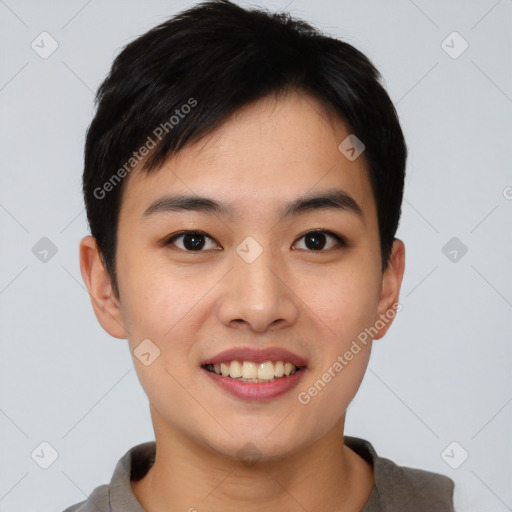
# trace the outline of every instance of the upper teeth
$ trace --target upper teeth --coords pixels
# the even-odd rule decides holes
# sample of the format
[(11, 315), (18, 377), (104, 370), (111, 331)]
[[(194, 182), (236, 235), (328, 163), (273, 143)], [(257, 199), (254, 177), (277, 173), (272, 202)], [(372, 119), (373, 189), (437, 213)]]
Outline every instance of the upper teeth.
[(261, 363), (257, 363), (249, 361), (240, 362), (235, 360), (230, 362), (215, 363), (213, 366), (215, 373), (220, 374), (226, 377), (237, 378), (271, 380), (295, 373), (299, 368), (290, 362), (277, 361), (275, 362), (268, 361)]

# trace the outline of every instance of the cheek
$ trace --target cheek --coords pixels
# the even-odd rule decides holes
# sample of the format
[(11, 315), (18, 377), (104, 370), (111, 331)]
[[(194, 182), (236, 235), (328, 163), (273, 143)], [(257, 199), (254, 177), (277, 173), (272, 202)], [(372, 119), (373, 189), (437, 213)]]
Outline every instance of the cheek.
[(313, 299), (316, 323), (325, 335), (319, 336), (315, 342), (318, 346), (317, 357), (309, 378), (301, 388), (303, 399), (298, 402), (316, 412), (311, 415), (329, 424), (339, 419), (357, 392), (367, 367), (371, 350), (371, 339), (364, 330), (373, 325), (377, 312), (380, 285), (379, 274), (369, 266), (361, 265), (360, 269), (352, 267), (351, 271), (335, 273), (326, 283), (324, 287), (317, 287)]
[(140, 336), (158, 339), (162, 341), (171, 337), (175, 329), (180, 326), (180, 322), (192, 312), (198, 300), (210, 286), (200, 272), (187, 276), (182, 271), (159, 264), (153, 264), (141, 253), (130, 253), (125, 252), (118, 262), (119, 285), (123, 314), (131, 335), (135, 338)]
[(307, 295), (311, 297), (312, 309), (323, 322), (327, 334), (330, 339), (329, 345), (338, 353), (342, 351), (346, 345), (362, 331), (374, 322), (378, 309), (380, 285), (379, 276), (370, 266), (365, 267), (361, 266), (360, 270), (356, 268), (349, 271), (341, 271), (334, 273), (324, 281), (324, 286), (311, 287)]
[[(190, 380), (190, 374), (198, 369), (192, 366), (190, 352), (194, 347), (195, 337), (200, 327), (199, 313), (203, 314), (203, 310), (208, 303), (205, 299), (198, 301), (215, 283), (214, 275), (207, 278), (199, 272), (187, 276), (175, 269), (167, 271), (165, 267), (149, 263), (148, 259), (133, 253), (118, 262), (118, 270), (123, 317), (128, 328), (128, 339), (138, 377), (150, 400), (158, 408), (165, 408), (169, 396), (173, 396), (173, 403), (186, 403), (190, 398), (180, 384)], [(138, 358), (137, 354), (142, 352), (143, 340), (150, 340), (149, 353), (158, 355), (150, 365), (145, 365), (143, 360)]]
[[(370, 354), (370, 346), (360, 344), (359, 348), (354, 348), (350, 350), (344, 350), (330, 358), (328, 363), (316, 369), (298, 392), (297, 399), (298, 403), (297, 407), (301, 409), (301, 428), (311, 433), (314, 438), (319, 438), (336, 425), (343, 417), (357, 392), (365, 374)], [(351, 355), (349, 361), (346, 356), (348, 351)]]

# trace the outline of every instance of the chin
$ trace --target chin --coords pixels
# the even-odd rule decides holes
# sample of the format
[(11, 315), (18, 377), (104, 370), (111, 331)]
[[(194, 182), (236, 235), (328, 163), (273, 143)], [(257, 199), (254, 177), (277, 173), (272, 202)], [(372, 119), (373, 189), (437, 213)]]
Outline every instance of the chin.
[[(281, 460), (302, 449), (305, 443), (304, 435), (304, 431), (301, 431), (300, 437), (294, 438), (293, 431), (283, 429), (282, 432), (272, 431), (267, 424), (262, 428), (242, 429), (236, 430), (229, 430), (232, 437), (227, 434), (222, 438), (206, 439), (204, 441), (208, 448), (216, 453), (231, 459), (241, 460), (249, 464), (259, 461), (263, 461), (268, 462)], [(275, 425), (278, 425), (279, 421), (275, 421)], [(297, 430), (293, 429), (296, 435)]]

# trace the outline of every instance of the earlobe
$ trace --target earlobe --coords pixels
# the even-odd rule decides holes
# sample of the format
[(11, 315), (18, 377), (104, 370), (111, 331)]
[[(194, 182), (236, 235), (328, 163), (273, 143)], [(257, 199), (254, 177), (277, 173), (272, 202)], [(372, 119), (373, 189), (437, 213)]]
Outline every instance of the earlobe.
[(126, 332), (122, 316), (119, 302), (113, 291), (110, 277), (104, 266), (95, 238), (91, 236), (86, 236), (81, 240), (80, 247), (80, 266), (82, 277), (89, 292), (94, 312), (100, 324), (104, 330), (114, 337), (122, 339), (126, 338)]
[(374, 339), (379, 339), (383, 337), (391, 325), (396, 314), (399, 301), (399, 297), (405, 266), (405, 244), (399, 239), (395, 238), (393, 244), (388, 266), (383, 275), (382, 282), (381, 295), (379, 300), (378, 315), (376, 321), (381, 320), (380, 325), (385, 324), (375, 336)]

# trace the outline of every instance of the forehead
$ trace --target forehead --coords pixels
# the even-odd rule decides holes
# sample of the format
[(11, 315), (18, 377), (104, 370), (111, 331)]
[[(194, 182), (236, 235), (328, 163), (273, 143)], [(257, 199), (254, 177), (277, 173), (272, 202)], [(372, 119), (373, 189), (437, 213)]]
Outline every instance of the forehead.
[(294, 92), (282, 97), (267, 97), (241, 109), (212, 133), (195, 143), (187, 146), (169, 159), (159, 168), (148, 173), (136, 168), (129, 178), (124, 191), (121, 209), (142, 215), (148, 207), (165, 194), (195, 195), (213, 197), (219, 202), (230, 205), (232, 217), (242, 211), (248, 215), (260, 209), (283, 211), (283, 204), (294, 198), (336, 188), (342, 190), (355, 199), (367, 216), (376, 212), (364, 154), (352, 161), (338, 148), (351, 133), (341, 119), (333, 118), (313, 96)]

